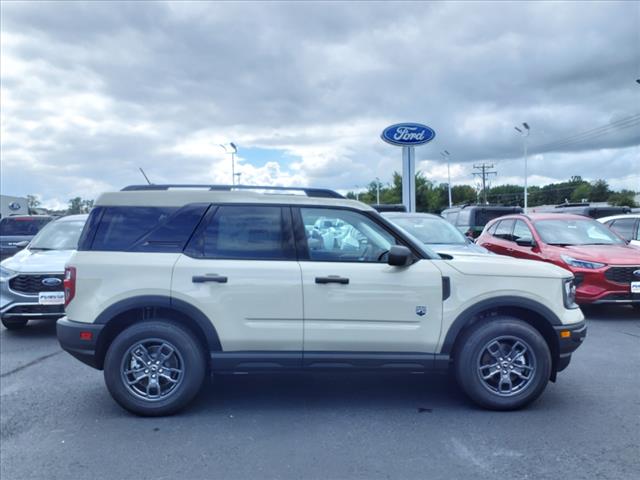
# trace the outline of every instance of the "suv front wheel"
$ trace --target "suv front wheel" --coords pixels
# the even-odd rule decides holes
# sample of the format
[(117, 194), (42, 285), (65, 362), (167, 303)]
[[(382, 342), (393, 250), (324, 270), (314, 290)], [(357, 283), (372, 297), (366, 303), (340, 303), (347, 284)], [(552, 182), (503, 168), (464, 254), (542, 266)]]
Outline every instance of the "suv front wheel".
[(112, 396), (122, 407), (136, 414), (147, 416), (169, 415), (178, 411), (190, 403), (200, 390), (204, 379), (206, 367), (204, 354), (199, 342), (190, 331), (171, 322), (160, 320), (153, 320), (135, 324), (120, 333), (109, 347), (104, 364), (104, 376), (106, 385)]
[(544, 390), (550, 377), (552, 361), (547, 343), (538, 331), (526, 322), (512, 317), (501, 316), (486, 319), (471, 327), (463, 338), (454, 361), (457, 379), (460, 386), (471, 399), (483, 407), (498, 410), (511, 410), (521, 408), (536, 399)]

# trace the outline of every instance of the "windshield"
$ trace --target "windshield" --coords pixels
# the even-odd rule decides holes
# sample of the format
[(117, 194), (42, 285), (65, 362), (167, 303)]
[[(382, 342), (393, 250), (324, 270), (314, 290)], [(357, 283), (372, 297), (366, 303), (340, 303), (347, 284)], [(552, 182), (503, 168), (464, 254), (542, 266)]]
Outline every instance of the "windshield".
[(428, 244), (466, 244), (467, 242), (463, 234), (451, 224), (445, 220), (437, 218), (416, 216), (410, 217), (389, 217), (389, 220), (402, 228), (423, 243)]
[(51, 220), (51, 218), (45, 217), (8, 217), (0, 220), (0, 236), (33, 236), (47, 223)]
[(569, 220), (560, 219), (556, 220), (541, 220), (534, 223), (539, 235), (544, 242), (551, 245), (574, 245), (625, 244), (624, 240), (613, 233), (606, 227), (597, 221), (588, 219), (580, 220)]
[(83, 218), (78, 220), (65, 220), (53, 222), (48, 225), (39, 232), (30, 243), (29, 250), (71, 250), (76, 249), (81, 232), (85, 223)]

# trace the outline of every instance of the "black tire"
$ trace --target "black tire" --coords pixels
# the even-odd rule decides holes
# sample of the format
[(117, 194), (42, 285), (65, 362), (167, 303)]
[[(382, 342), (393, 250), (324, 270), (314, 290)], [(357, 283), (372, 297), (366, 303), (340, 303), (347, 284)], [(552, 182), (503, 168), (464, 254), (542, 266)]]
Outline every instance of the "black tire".
[[(104, 364), (104, 378), (108, 389), (115, 401), (128, 411), (143, 416), (159, 416), (173, 414), (187, 406), (199, 392), (202, 386), (206, 370), (205, 354), (200, 343), (189, 330), (169, 321), (159, 319), (135, 324), (119, 334), (108, 348)], [(153, 346), (160, 343), (171, 346), (177, 353), (172, 353), (166, 361), (173, 361), (172, 365), (165, 365), (166, 370), (181, 370), (182, 374), (170, 373), (169, 376), (175, 376), (179, 380), (174, 383), (166, 381), (168, 374), (159, 375), (164, 364), (149, 366), (154, 369), (145, 376), (141, 370), (146, 367), (134, 353), (140, 353), (139, 344), (145, 347), (143, 357), (153, 360), (150, 365), (160, 361), (163, 355), (162, 351), (167, 352), (171, 348)], [(146, 377), (146, 384), (152, 383), (150, 377), (154, 371), (158, 382), (162, 381), (165, 387), (171, 391), (166, 396), (153, 399), (143, 398), (133, 390), (145, 384), (145, 379), (131, 387), (126, 384), (125, 378), (133, 379)], [(123, 374), (126, 369), (137, 373)], [(160, 396), (160, 387), (155, 391)], [(154, 348), (161, 348), (154, 353)], [(147, 386), (146, 393), (151, 392)]]
[[(535, 400), (544, 390), (550, 378), (552, 361), (548, 345), (540, 333), (529, 324), (516, 318), (505, 316), (484, 319), (472, 326), (469, 331), (464, 333), (454, 358), (454, 366), (457, 380), (462, 390), (476, 403), (485, 408), (496, 410), (513, 410), (521, 408)], [(516, 359), (506, 356), (517, 340), (521, 346), (527, 347)], [(481, 378), (481, 374), (492, 375), (486, 381)], [(513, 387), (513, 391), (503, 388), (503, 385)], [(520, 389), (514, 386), (520, 382)], [(522, 374), (529, 378), (523, 380)]]
[(23, 319), (19, 318), (15, 319), (1, 318), (1, 322), (6, 329), (11, 330), (19, 330), (25, 328), (28, 322), (28, 319)]

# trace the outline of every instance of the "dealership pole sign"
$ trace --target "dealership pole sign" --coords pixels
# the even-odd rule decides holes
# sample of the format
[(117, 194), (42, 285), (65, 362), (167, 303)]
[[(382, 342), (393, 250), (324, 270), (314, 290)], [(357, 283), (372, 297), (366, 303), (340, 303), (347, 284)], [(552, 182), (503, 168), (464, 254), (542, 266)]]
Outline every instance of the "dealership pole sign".
[(401, 123), (389, 126), (381, 133), (381, 139), (390, 144), (402, 147), (402, 202), (409, 212), (416, 212), (415, 174), (415, 147), (432, 141), (435, 137), (435, 131), (429, 127), (425, 125), (417, 123)]

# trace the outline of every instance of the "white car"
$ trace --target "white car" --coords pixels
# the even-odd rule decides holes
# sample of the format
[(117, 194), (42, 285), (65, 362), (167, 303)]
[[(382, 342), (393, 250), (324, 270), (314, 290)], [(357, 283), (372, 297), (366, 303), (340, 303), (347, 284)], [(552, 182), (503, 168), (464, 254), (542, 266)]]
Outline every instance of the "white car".
[(389, 212), (385, 212), (381, 214), (393, 223), (402, 228), (408, 232), (438, 254), (455, 255), (490, 255), (493, 253), (481, 246), (476, 244), (468, 237), (464, 235), (452, 224), (440, 216), (424, 213)]
[(440, 257), (363, 203), (345, 199), (335, 192), (305, 189), (307, 196), (221, 190), (220, 185), (191, 190), (149, 184), (101, 195), (90, 215), (76, 253), (69, 260), (65, 274), (66, 316), (57, 322), (57, 334), (62, 347), (78, 359), (104, 372), (105, 383), (113, 398), (126, 409), (142, 415), (168, 415), (187, 405), (197, 395), (207, 373), (340, 370), (427, 371), (453, 369), (463, 390), (482, 407), (503, 410), (519, 408), (533, 401), (568, 363), (587, 333), (584, 318), (574, 300), (575, 288), (571, 272), (551, 264), (492, 255)]
[(599, 218), (598, 221), (606, 225), (631, 244), (640, 247), (640, 214), (626, 214), (622, 215), (618, 215)]
[(63, 280), (65, 265), (75, 250), (88, 214), (67, 216), (48, 223), (30, 242), (26, 248), (0, 263), (0, 319), (6, 329), (17, 329), (25, 327), (29, 319), (43, 319), (56, 320), (64, 315), (64, 303)]

